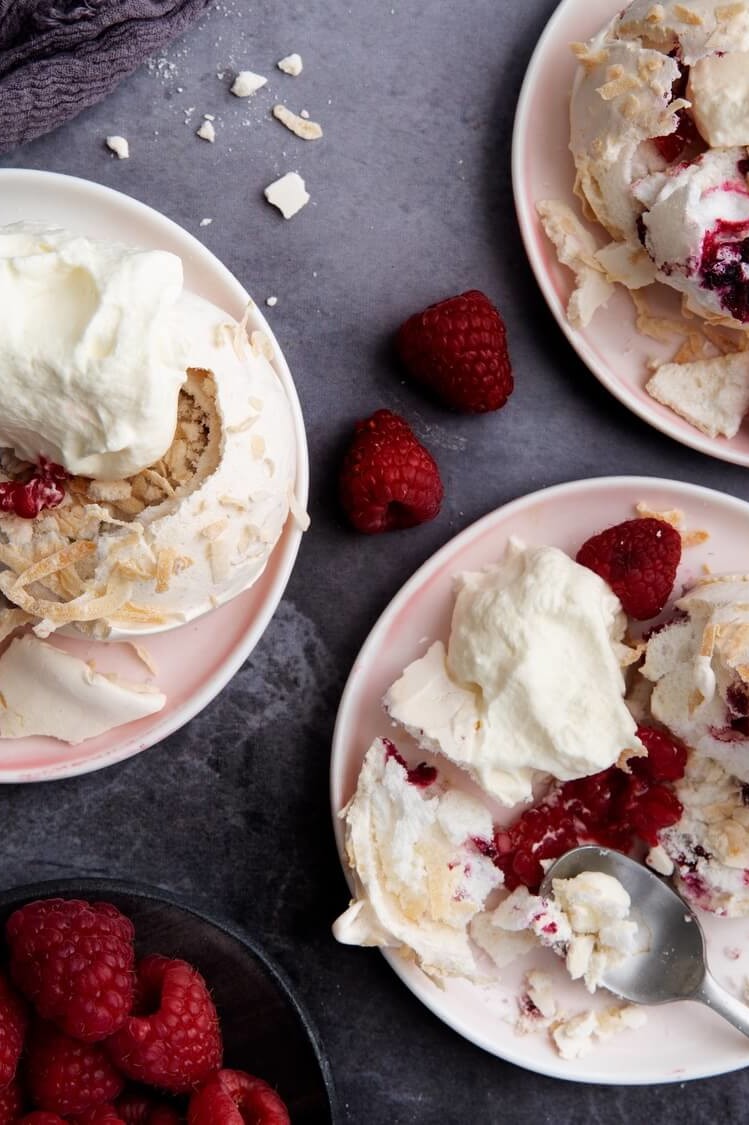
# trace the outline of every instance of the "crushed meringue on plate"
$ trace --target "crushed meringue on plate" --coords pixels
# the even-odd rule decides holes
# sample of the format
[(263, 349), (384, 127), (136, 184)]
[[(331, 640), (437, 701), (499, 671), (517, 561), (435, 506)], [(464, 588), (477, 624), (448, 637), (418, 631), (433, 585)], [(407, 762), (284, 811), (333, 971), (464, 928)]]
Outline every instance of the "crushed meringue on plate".
[[(587, 43), (572, 44), (579, 65), (570, 102), (570, 147), (576, 168), (575, 190), (584, 216), (613, 240), (603, 245), (564, 202), (544, 199), (537, 204), (540, 220), (562, 263), (575, 273), (575, 286), (566, 312), (572, 325), (583, 328), (620, 283), (633, 293), (639, 330), (661, 340), (683, 338), (671, 362), (657, 364), (646, 386), (647, 393), (711, 437), (734, 437), (749, 407), (749, 17), (749, 0), (727, 4), (717, 0), (635, 0)], [(655, 280), (681, 293), (683, 316), (681, 322), (649, 316), (644, 292)]]

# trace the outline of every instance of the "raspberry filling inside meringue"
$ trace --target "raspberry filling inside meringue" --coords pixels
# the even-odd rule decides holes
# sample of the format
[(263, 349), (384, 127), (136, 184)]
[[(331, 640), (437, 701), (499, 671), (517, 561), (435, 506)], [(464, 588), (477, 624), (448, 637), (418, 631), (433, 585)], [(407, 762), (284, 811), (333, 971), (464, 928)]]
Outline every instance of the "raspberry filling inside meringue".
[(749, 322), (749, 223), (719, 220), (713, 228), (704, 235), (700, 271), (703, 286), (717, 293), (723, 307), (727, 309), (735, 319), (743, 323)]
[(56, 507), (63, 501), (65, 494), (64, 482), (69, 479), (69, 475), (63, 467), (41, 457), (31, 476), (25, 480), (10, 480), (0, 482), (0, 511), (12, 514), (25, 519), (33, 519), (44, 510)]

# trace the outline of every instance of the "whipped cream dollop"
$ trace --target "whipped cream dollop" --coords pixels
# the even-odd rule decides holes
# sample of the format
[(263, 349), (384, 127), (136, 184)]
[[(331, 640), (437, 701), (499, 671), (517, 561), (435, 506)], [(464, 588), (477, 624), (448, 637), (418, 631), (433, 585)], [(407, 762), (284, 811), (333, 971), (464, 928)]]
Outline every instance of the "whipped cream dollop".
[(654, 684), (650, 700), (651, 713), (689, 746), (714, 759), (742, 781), (749, 781), (749, 575), (721, 575), (702, 578), (675, 605), (685, 615), (660, 629), (649, 638), (642, 674)]
[(349, 909), (333, 924), (333, 935), (342, 943), (400, 949), (430, 975), (481, 977), (467, 927), (504, 877), (485, 852), (494, 836), (490, 811), (470, 795), (441, 785), (435, 769), (427, 767), (410, 771), (388, 740), (377, 739), (365, 756), (353, 798), (340, 814), (345, 823), (345, 851), (355, 879), (355, 897)]
[(534, 782), (546, 776), (567, 780), (597, 773), (624, 757), (645, 753), (624, 700), (625, 686), (622, 665), (630, 651), (622, 642), (627, 622), (618, 598), (601, 578), (555, 547), (528, 547), (513, 538), (499, 563), (459, 577), (448, 648), (436, 641), (422, 658), (412, 663), (386, 693), (384, 704), (390, 715), (426, 749), (441, 754), (467, 770), (486, 791), (508, 806), (532, 798)]
[(35, 462), (41, 457), (63, 466), (69, 473), (104, 480), (128, 477), (157, 461), (170, 446), (176, 425), (178, 393), (186, 378), (185, 355), (172, 317), (182, 288), (182, 263), (176, 255), (162, 251), (147, 251), (95, 240), (37, 223), (19, 222), (0, 228), (0, 276), (2, 404), (0, 415), (0, 447), (11, 448), (20, 459)]

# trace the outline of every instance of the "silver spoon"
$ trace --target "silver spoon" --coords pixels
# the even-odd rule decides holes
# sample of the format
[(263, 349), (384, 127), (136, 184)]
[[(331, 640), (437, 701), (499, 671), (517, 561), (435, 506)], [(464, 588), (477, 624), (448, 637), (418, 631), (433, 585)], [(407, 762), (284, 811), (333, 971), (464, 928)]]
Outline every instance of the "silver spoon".
[(671, 886), (647, 867), (614, 850), (593, 846), (581, 846), (570, 851), (555, 861), (545, 874), (540, 893), (547, 897), (553, 897), (552, 879), (575, 877), (585, 871), (601, 872), (617, 878), (630, 895), (634, 910), (645, 923), (650, 935), (650, 945), (646, 951), (631, 955), (605, 973), (602, 983), (609, 990), (623, 999), (640, 1004), (655, 1005), (680, 1000), (691, 1000), (705, 1004), (727, 1020), (745, 1035), (749, 1036), (749, 1007), (736, 999), (715, 981), (706, 966), (704, 936), (698, 918)]

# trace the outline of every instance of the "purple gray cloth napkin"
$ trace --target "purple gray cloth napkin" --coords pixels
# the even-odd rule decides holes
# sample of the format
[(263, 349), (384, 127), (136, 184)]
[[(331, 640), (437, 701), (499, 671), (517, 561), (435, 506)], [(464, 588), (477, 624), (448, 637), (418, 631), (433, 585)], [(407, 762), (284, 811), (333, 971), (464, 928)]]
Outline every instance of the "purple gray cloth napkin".
[(125, 77), (195, 20), (209, 4), (211, 0), (0, 0), (0, 154), (51, 130), (104, 97)]

